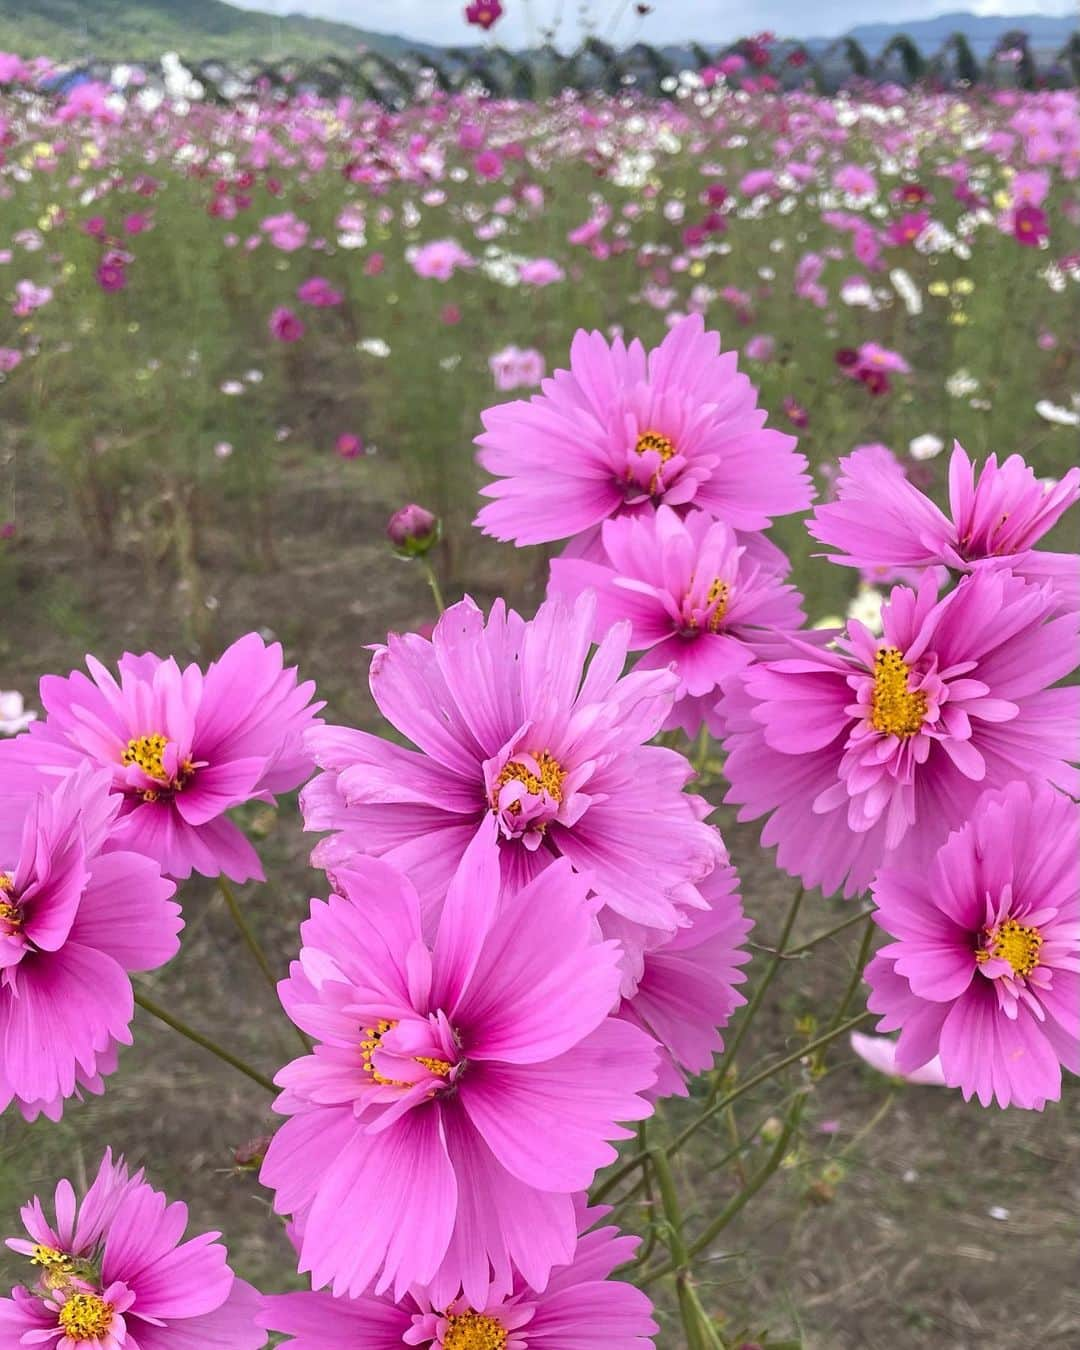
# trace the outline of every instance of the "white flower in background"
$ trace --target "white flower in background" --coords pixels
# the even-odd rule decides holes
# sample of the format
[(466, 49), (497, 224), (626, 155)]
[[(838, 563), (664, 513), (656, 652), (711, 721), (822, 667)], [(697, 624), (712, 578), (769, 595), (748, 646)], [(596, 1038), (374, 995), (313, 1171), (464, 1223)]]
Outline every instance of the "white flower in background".
[(1049, 400), (1045, 399), (1038, 401), (1035, 406), (1036, 413), (1045, 420), (1056, 425), (1073, 427), (1080, 426), (1080, 395), (1073, 396), (1071, 408), (1055, 404)]
[(220, 441), (214, 445), (214, 453), (216, 457), (223, 460), (232, 455), (233, 451), (233, 447), (231, 443), (224, 441)]
[(850, 277), (841, 284), (839, 293), (842, 302), (849, 307), (862, 307), (873, 310), (878, 308), (873, 289), (867, 280), (862, 277)]
[(36, 718), (37, 714), (34, 710), (26, 711), (23, 697), (18, 691), (0, 691), (0, 735), (13, 736), (25, 731)]
[(944, 447), (944, 440), (930, 433), (926, 433), (911, 440), (909, 444), (909, 453), (912, 458), (920, 461), (932, 459), (941, 453)]
[(226, 380), (219, 386), (222, 393), (228, 396), (237, 396), (242, 395), (245, 391), (245, 386), (241, 381), (235, 380)]
[(890, 271), (890, 280), (896, 292), (901, 299), (909, 316), (916, 316), (921, 314), (923, 310), (922, 293), (907, 271), (901, 268), (895, 268)]
[(966, 370), (962, 368), (946, 379), (946, 389), (949, 395), (954, 398), (963, 398), (977, 391), (979, 387), (979, 381)]
[(357, 349), (369, 355), (379, 358), (387, 358), (390, 354), (391, 348), (384, 340), (377, 338), (364, 338), (357, 343)]
[(881, 612), (885, 598), (884, 594), (875, 587), (862, 583), (847, 609), (847, 617), (862, 623), (872, 634), (879, 635), (883, 632)]

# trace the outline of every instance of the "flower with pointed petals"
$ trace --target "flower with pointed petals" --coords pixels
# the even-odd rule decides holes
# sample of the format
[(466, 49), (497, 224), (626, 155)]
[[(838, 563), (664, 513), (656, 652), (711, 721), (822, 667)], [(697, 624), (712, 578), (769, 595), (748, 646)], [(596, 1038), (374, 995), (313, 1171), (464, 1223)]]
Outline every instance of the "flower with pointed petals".
[(664, 728), (682, 727), (692, 738), (704, 722), (715, 736), (724, 730), (719, 702), (721, 681), (762, 656), (781, 654), (783, 643), (773, 630), (798, 631), (805, 621), (798, 593), (774, 571), (755, 562), (729, 526), (696, 509), (683, 517), (663, 505), (656, 512), (606, 521), (601, 532), (605, 563), (567, 557), (551, 560), (548, 595), (570, 601), (590, 587), (597, 593), (596, 638), (623, 619), (631, 622), (630, 650), (644, 652), (635, 669), (672, 668), (679, 678), (675, 704)]
[(761, 842), (778, 846), (777, 864), (809, 885), (850, 895), (865, 889), (881, 864), (925, 865), (950, 832), (970, 817), (981, 791), (1017, 780), (1048, 781), (1071, 793), (1080, 793), (1080, 776), (1072, 765), (1080, 755), (1080, 688), (1051, 688), (1076, 665), (1078, 615), (1055, 616), (1056, 599), (1049, 587), (1032, 585), (1006, 571), (983, 569), (963, 578), (957, 588), (939, 601), (935, 577), (924, 578), (917, 591), (897, 586), (882, 611), (883, 634), (877, 638), (854, 619), (836, 651), (820, 650), (792, 638), (790, 658), (751, 667), (725, 686), (728, 726), (726, 772), (731, 785), (726, 800), (740, 805), (742, 820), (769, 814)]
[(156, 969), (177, 953), (182, 924), (172, 882), (162, 877), (157, 862), (130, 851), (103, 852), (120, 801), (108, 793), (109, 774), (82, 769), (31, 797), (22, 816), (10, 813), (0, 826), (0, 1111), (14, 1100), (29, 1120), (41, 1113), (58, 1119), (65, 1099), (83, 1090), (101, 1092), (101, 1075), (115, 1070), (117, 1043), (131, 1044), (129, 1027), (134, 1009), (129, 972)]
[(881, 949), (867, 968), (870, 1010), (880, 1015), (879, 1031), (900, 1031), (895, 1064), (902, 1073), (913, 1073), (939, 1056), (943, 1081), (983, 1104), (1038, 1109), (1061, 1095), (1061, 1067), (1080, 1074), (1080, 819), (1075, 804), (1049, 787), (1018, 782), (978, 799), (970, 820), (948, 838), (925, 871), (896, 866), (883, 869), (874, 880), (875, 920), (895, 940)]
[(675, 324), (659, 347), (647, 354), (639, 341), (608, 343), (600, 332), (578, 331), (571, 346), (570, 369), (543, 381), (539, 396), (492, 407), (483, 414), (484, 433), (477, 438), (479, 463), (499, 480), (481, 490), (491, 500), (475, 520), (486, 534), (523, 545), (566, 539), (597, 527), (608, 518), (647, 503), (697, 507), (741, 530), (761, 530), (776, 517), (805, 509), (812, 497), (805, 459), (794, 452), (795, 438), (764, 426), (766, 415), (748, 378), (737, 371), (737, 352), (721, 353), (719, 335), (707, 331), (696, 313)]
[(694, 883), (711, 871), (722, 848), (717, 833), (703, 822), (709, 806), (682, 790), (693, 772), (684, 755), (646, 743), (661, 729), (671, 709), (676, 676), (664, 670), (623, 673), (630, 625), (618, 623), (604, 636), (590, 662), (588, 656), (595, 629), (596, 597), (587, 592), (570, 608), (549, 600), (529, 622), (497, 601), (488, 620), (469, 599), (447, 609), (430, 638), (392, 635), (371, 661), (370, 683), (375, 702), (388, 721), (418, 747), (414, 751), (358, 730), (326, 726), (309, 733), (306, 744), (323, 770), (300, 797), (308, 830), (337, 832), (315, 848), (313, 862), (331, 869), (356, 850), (383, 857), (413, 876), (428, 905), (437, 905), (470, 840), (495, 817), (506, 884), (519, 886), (564, 855), (608, 906), (642, 924), (673, 931), (680, 906), (695, 903)]
[(21, 736), (0, 743), (0, 798), (20, 798), (87, 763), (109, 769), (105, 790), (116, 798), (120, 809), (111, 826), (111, 846), (140, 853), (156, 860), (166, 874), (182, 880), (194, 871), (209, 877), (223, 873), (237, 882), (264, 876), (255, 850), (225, 813), (248, 800), (273, 801), (275, 795), (298, 787), (309, 775), (314, 764), (302, 747), (302, 733), (317, 721), (313, 683), (298, 683), (295, 668), (283, 669), (281, 647), (251, 633), (233, 643), (204, 673), (194, 664), (181, 669), (173, 659), (126, 654), (119, 663), (119, 682), (93, 656), (86, 659), (91, 678), (75, 671), (68, 677), (45, 676), (39, 694), (46, 715)]
[[(355, 1298), (335, 1298), (324, 1292), (303, 1292), (265, 1297), (259, 1324), (288, 1335), (284, 1345), (294, 1350), (397, 1350), (404, 1346), (467, 1350), (471, 1346), (518, 1350), (582, 1350), (585, 1346), (606, 1350), (647, 1350), (657, 1329), (648, 1297), (633, 1286), (608, 1278), (613, 1269), (631, 1260), (640, 1241), (607, 1226), (581, 1232), (571, 1262), (555, 1268), (542, 1291), (534, 1290), (518, 1277), (508, 1293), (493, 1292), (476, 1307), (456, 1291), (414, 1288), (399, 1303), (368, 1293)], [(609, 1212), (604, 1208), (585, 1210), (580, 1208), (583, 1230)]]
[(1034, 547), (1080, 497), (1080, 468), (1071, 468), (1060, 481), (1049, 486), (1038, 480), (1019, 454), (1010, 456), (999, 465), (995, 455), (990, 455), (976, 476), (974, 464), (959, 443), (954, 443), (949, 472), (949, 514), (945, 514), (892, 463), (865, 447), (840, 460), (842, 471), (835, 484), (836, 500), (816, 507), (807, 527), (814, 539), (837, 551), (826, 555), (831, 562), (862, 568), (946, 566), (964, 573), (982, 566), (1004, 566), (1031, 581), (1050, 582), (1059, 595), (1060, 613), (1080, 608), (1080, 558), (1074, 553), (1055, 553)]
[(40, 1345), (59, 1350), (260, 1350), (268, 1335), (256, 1323), (258, 1296), (255, 1290), (235, 1277), (227, 1262), (227, 1253), (214, 1231), (180, 1242), (187, 1223), (187, 1206), (167, 1200), (107, 1150), (91, 1187), (79, 1201), (69, 1180), (59, 1181), (55, 1193), (55, 1221), (50, 1223), (36, 1196), (21, 1212), (29, 1240), (9, 1239), (6, 1246), (28, 1261), (27, 1283), (15, 1287), (10, 1298), (0, 1299), (0, 1344), (11, 1348)]
[(753, 923), (743, 912), (735, 867), (724, 861), (698, 888), (709, 909), (686, 911), (683, 925), (672, 935), (627, 935), (623, 925), (609, 921), (602, 925), (606, 936), (623, 939), (624, 952), (642, 951), (628, 981), (624, 973), (623, 1000), (618, 1014), (647, 1031), (661, 1046), (659, 1078), (650, 1096), (687, 1095), (687, 1077), (706, 1072), (725, 1045), (721, 1033), (735, 1010), (747, 1001), (735, 987), (747, 978), (741, 969), (751, 958), (744, 945)]
[(515, 1271), (534, 1288), (543, 1290), (552, 1268), (571, 1260), (575, 1243), (574, 1193), (589, 1187), (596, 1171), (617, 1156), (609, 1141), (630, 1136), (618, 1122), (643, 1118), (652, 1110), (643, 1096), (656, 1077), (656, 1046), (646, 1034), (609, 1014), (618, 996), (620, 948), (599, 938), (585, 883), (565, 861), (556, 862), (525, 888), (502, 897), (492, 819), (466, 852), (436, 924), (424, 931), (420, 898), (409, 879), (385, 862), (359, 855), (336, 873), (341, 894), (313, 903), (298, 961), (280, 990), (288, 1016), (318, 1041), (313, 1052), (280, 1070), (277, 1110), (290, 1117), (269, 1146), (261, 1176), (276, 1193), (275, 1209), (294, 1216), (300, 1233), (300, 1270), (338, 1295), (393, 1289), (396, 1299), (415, 1283), (461, 1288), (472, 1307), (482, 1306), (492, 1286), (508, 1290)]

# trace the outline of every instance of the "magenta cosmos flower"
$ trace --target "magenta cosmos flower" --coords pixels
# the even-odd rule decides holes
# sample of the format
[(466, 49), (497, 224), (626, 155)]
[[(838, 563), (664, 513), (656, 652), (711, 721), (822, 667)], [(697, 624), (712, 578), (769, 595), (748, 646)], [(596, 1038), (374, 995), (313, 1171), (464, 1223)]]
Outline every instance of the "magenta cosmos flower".
[(120, 802), (108, 793), (109, 774), (82, 769), (32, 797), (21, 823), (21, 840), (9, 814), (0, 831), (0, 1110), (15, 1100), (29, 1119), (41, 1113), (57, 1118), (64, 1100), (83, 1088), (99, 1092), (101, 1074), (115, 1070), (117, 1043), (131, 1044), (129, 1026), (134, 1010), (129, 972), (155, 969), (179, 951), (180, 909), (171, 899), (176, 886), (162, 877), (157, 862), (129, 851), (102, 852)]
[(924, 578), (917, 592), (897, 586), (882, 611), (883, 637), (877, 638), (855, 620), (835, 651), (819, 650), (792, 638), (790, 659), (762, 664), (739, 674), (725, 688), (729, 724), (727, 773), (731, 786), (726, 800), (740, 804), (742, 820), (770, 814), (761, 842), (778, 846), (777, 863), (809, 886), (852, 894), (864, 889), (881, 863), (926, 864), (950, 831), (969, 818), (981, 791), (1017, 780), (1047, 780), (1072, 793), (1080, 791), (1080, 777), (1074, 768), (1080, 734), (1080, 688), (1049, 688), (1072, 670), (1077, 656), (1077, 615), (1054, 617), (1054, 593), (1004, 571), (980, 570), (938, 602), (934, 578)]
[(925, 871), (893, 866), (882, 870), (874, 882), (875, 921), (895, 939), (878, 953), (865, 972), (872, 991), (868, 1007), (880, 1015), (879, 1030), (900, 1030), (895, 1062), (900, 1072), (913, 1072), (938, 1056), (945, 1083), (982, 1102), (1038, 1110), (1061, 1093), (1061, 1066), (1080, 1074), (1080, 821), (1074, 804), (1051, 788), (1018, 783), (979, 799), (972, 819), (948, 839)]
[(23, 735), (0, 743), (0, 793), (14, 798), (86, 764), (110, 768), (109, 790), (120, 799), (120, 810), (111, 828), (112, 845), (154, 857), (166, 874), (183, 880), (194, 871), (207, 876), (227, 875), (237, 882), (264, 876), (256, 852), (226, 812), (251, 799), (273, 802), (275, 794), (295, 789), (308, 777), (314, 764), (302, 745), (302, 733), (314, 724), (321, 704), (312, 704), (313, 682), (298, 683), (295, 668), (283, 669), (281, 648), (252, 633), (236, 641), (204, 673), (193, 664), (181, 669), (173, 658), (126, 654), (119, 663), (119, 682), (93, 657), (86, 658), (91, 679), (76, 671), (66, 678), (47, 676), (40, 683), (40, 698), (46, 715)]
[(764, 426), (766, 414), (748, 377), (737, 371), (737, 352), (721, 353), (719, 335), (705, 330), (701, 316), (692, 314), (673, 327), (659, 347), (647, 354), (639, 341), (608, 343), (601, 333), (579, 331), (572, 341), (570, 371), (557, 371), (531, 400), (506, 403), (484, 411), (478, 460), (498, 481), (480, 490), (492, 500), (475, 519), (486, 534), (522, 545), (565, 539), (599, 526), (607, 518), (648, 503), (699, 507), (739, 530), (763, 530), (775, 517), (807, 508), (812, 496), (804, 458), (794, 452), (795, 438)]
[[(570, 1263), (556, 1268), (540, 1293), (518, 1279), (507, 1295), (494, 1294), (475, 1307), (463, 1297), (414, 1288), (399, 1304), (368, 1293), (356, 1298), (335, 1298), (326, 1293), (302, 1292), (264, 1297), (260, 1324), (290, 1337), (283, 1343), (293, 1350), (395, 1350), (408, 1345), (444, 1350), (645, 1350), (657, 1330), (650, 1300), (639, 1288), (606, 1277), (633, 1257), (640, 1239), (619, 1234), (612, 1226), (582, 1233)], [(600, 1219), (608, 1210), (596, 1209), (582, 1213), (583, 1227)]]
[(836, 500), (816, 507), (807, 527), (814, 538), (837, 552), (826, 554), (831, 562), (862, 568), (883, 566), (926, 567), (942, 564), (963, 573), (984, 565), (1004, 566), (1032, 581), (1049, 581), (1059, 595), (1061, 613), (1080, 607), (1080, 557), (1074, 553), (1054, 553), (1034, 547), (1080, 496), (1080, 468), (1071, 468), (1060, 481), (1049, 486), (1039, 481), (1020, 455), (1011, 455), (1000, 465), (991, 454), (976, 477), (974, 464), (959, 443), (954, 443), (949, 472), (949, 512), (948, 516), (888, 461), (866, 447), (840, 460), (842, 471), (835, 484)]
[(308, 785), (301, 799), (307, 829), (339, 832), (313, 852), (315, 865), (331, 867), (357, 850), (385, 858), (412, 876), (428, 904), (437, 904), (472, 837), (495, 816), (506, 883), (519, 886), (563, 855), (583, 874), (607, 906), (642, 924), (673, 930), (680, 906), (697, 902), (692, 885), (711, 871), (723, 849), (716, 832), (702, 822), (709, 806), (682, 791), (693, 770), (683, 755), (646, 743), (660, 730), (670, 711), (677, 678), (667, 670), (623, 674), (630, 625), (612, 627), (588, 662), (595, 622), (595, 597), (588, 592), (570, 609), (548, 601), (528, 623), (497, 600), (488, 621), (469, 599), (447, 609), (429, 641), (414, 634), (392, 637), (373, 656), (369, 682), (376, 703), (389, 722), (418, 748), (414, 751), (355, 729), (328, 727), (310, 732), (306, 743), (325, 772)]
[(683, 925), (671, 937), (651, 937), (652, 946), (626, 940), (617, 923), (604, 923), (605, 936), (620, 938), (634, 965), (628, 981), (624, 974), (623, 999), (618, 1015), (645, 1029), (662, 1047), (659, 1076), (650, 1096), (687, 1095), (686, 1077), (703, 1073), (713, 1065), (713, 1056), (723, 1050), (722, 1030), (735, 1010), (746, 1001), (736, 987), (747, 978), (741, 969), (751, 958), (744, 945), (753, 924), (743, 913), (735, 868), (725, 861), (699, 887), (710, 908), (688, 912)]
[(267, 1333), (255, 1324), (259, 1297), (255, 1290), (235, 1277), (227, 1262), (227, 1252), (214, 1231), (181, 1242), (189, 1214), (183, 1203), (170, 1203), (143, 1180), (141, 1171), (131, 1177), (122, 1159), (116, 1163), (107, 1149), (92, 1185), (80, 1202), (69, 1180), (60, 1180), (55, 1191), (55, 1221), (50, 1223), (36, 1196), (21, 1212), (28, 1239), (7, 1239), (7, 1247), (28, 1261), (28, 1283), (15, 1287), (10, 1298), (0, 1300), (0, 1346), (7, 1350), (40, 1345), (56, 1350), (256, 1350), (266, 1344)]
[(782, 654), (783, 642), (773, 630), (798, 631), (805, 620), (798, 593), (774, 571), (752, 560), (731, 529), (702, 511), (690, 511), (683, 520), (670, 508), (662, 505), (655, 513), (606, 521), (600, 535), (607, 561), (603, 564), (570, 557), (552, 560), (548, 595), (570, 601), (590, 587), (597, 593), (596, 638), (623, 619), (631, 622), (630, 651), (644, 651), (635, 669), (672, 668), (679, 678), (675, 704), (664, 728), (681, 727), (692, 737), (704, 722), (715, 736), (724, 730), (718, 703), (721, 681), (759, 657)]
[(617, 1122), (642, 1118), (652, 1111), (642, 1094), (656, 1077), (656, 1047), (642, 1031), (609, 1015), (618, 998), (620, 948), (598, 939), (584, 881), (562, 860), (521, 890), (500, 898), (496, 853), (481, 836), (473, 842), (452, 882), (433, 939), (424, 937), (419, 896), (408, 878), (384, 862), (358, 855), (337, 873), (340, 895), (312, 903), (299, 960), (280, 989), (289, 1017), (318, 1041), (314, 1052), (279, 1071), (277, 1110), (290, 1116), (270, 1145), (261, 1174), (280, 1213), (295, 1215), (301, 1235), (300, 1270), (339, 1295), (393, 1289), (397, 1299), (412, 1284), (460, 1285), (473, 1307), (482, 1306), (491, 1285), (508, 1290), (514, 1270), (535, 1289), (544, 1289), (552, 1267), (572, 1259), (576, 1232), (573, 1196), (617, 1155), (608, 1140), (630, 1137)]

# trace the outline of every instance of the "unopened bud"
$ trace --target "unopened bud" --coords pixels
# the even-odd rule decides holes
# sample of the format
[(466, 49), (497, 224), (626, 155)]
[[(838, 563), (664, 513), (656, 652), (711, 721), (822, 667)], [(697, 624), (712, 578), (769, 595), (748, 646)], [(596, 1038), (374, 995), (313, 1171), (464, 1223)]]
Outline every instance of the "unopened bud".
[(406, 558), (413, 558), (425, 555), (439, 541), (441, 526), (439, 519), (429, 511), (414, 502), (401, 508), (393, 514), (388, 523), (386, 533), (399, 556)]
[(261, 1166), (272, 1138), (272, 1135), (263, 1135), (252, 1139), (234, 1151), (233, 1160), (235, 1170), (239, 1172), (257, 1171)]

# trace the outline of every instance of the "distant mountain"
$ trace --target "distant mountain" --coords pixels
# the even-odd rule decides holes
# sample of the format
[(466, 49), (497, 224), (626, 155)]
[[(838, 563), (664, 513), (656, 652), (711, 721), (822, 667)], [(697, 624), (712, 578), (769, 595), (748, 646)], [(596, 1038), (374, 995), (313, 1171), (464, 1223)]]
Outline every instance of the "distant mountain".
[(845, 35), (854, 39), (872, 55), (880, 51), (890, 39), (899, 33), (908, 35), (923, 52), (934, 52), (954, 33), (962, 33), (977, 56), (984, 57), (992, 51), (1001, 36), (1011, 31), (1022, 30), (1027, 34), (1033, 49), (1060, 49), (1080, 24), (1078, 16), (1034, 14), (1002, 15), (975, 15), (965, 12), (952, 12), (926, 19), (897, 22), (881, 22), (858, 24)]
[(360, 43), (390, 55), (418, 46), (406, 40), (362, 30), (351, 25), (298, 15), (278, 17), (259, 11), (243, 10), (219, 0), (0, 0), (0, 48), (26, 56), (45, 55), (59, 60), (89, 57), (151, 60), (170, 50), (194, 60), (212, 57), (245, 58), (348, 56)]

